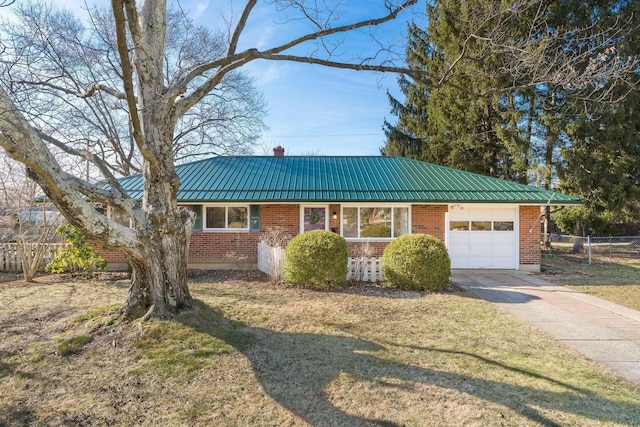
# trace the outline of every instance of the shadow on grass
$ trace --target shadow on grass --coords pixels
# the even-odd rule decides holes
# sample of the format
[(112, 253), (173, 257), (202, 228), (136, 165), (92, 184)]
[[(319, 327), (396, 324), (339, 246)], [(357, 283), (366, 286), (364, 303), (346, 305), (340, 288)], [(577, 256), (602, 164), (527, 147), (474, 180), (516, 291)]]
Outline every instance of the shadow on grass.
[[(332, 403), (325, 391), (328, 385), (341, 374), (346, 373), (361, 379), (388, 385), (384, 380), (389, 378), (419, 384), (426, 384), (463, 393), (510, 408), (533, 422), (546, 426), (560, 426), (561, 424), (544, 415), (542, 411), (554, 411), (571, 413), (598, 421), (631, 424), (640, 420), (640, 407), (610, 400), (584, 390), (544, 377), (537, 376), (556, 387), (561, 386), (565, 391), (550, 391), (478, 378), (455, 373), (422, 368), (385, 359), (383, 354), (372, 354), (385, 350), (383, 346), (369, 341), (348, 337), (306, 333), (285, 333), (252, 326), (226, 318), (219, 312), (200, 301), (195, 301), (195, 310), (186, 315), (181, 315), (178, 320), (195, 330), (221, 339), (245, 355), (251, 363), (254, 372), (264, 391), (281, 405), (313, 425), (386, 426), (398, 426), (395, 422), (379, 419), (369, 419), (345, 412)], [(499, 368), (524, 375), (538, 375), (500, 364)], [(421, 349), (427, 351), (442, 351), (435, 349)], [(496, 365), (485, 358), (484, 362)]]
[(25, 426), (25, 427), (34, 425), (37, 421), (37, 416), (35, 416), (34, 411), (25, 405), (15, 406), (6, 405), (0, 402), (0, 426)]
[(467, 298), (482, 300), (495, 303), (524, 304), (536, 300), (540, 300), (539, 297), (522, 292), (515, 291), (508, 289), (498, 289), (469, 284), (467, 283), (456, 283), (453, 286), (459, 289), (458, 295)]

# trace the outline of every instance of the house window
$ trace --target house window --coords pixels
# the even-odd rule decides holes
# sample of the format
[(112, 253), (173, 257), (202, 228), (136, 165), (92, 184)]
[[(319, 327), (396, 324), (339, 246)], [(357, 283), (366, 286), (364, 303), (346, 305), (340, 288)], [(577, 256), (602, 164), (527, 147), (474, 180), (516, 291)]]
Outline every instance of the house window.
[(406, 207), (396, 207), (381, 206), (377, 207), (344, 207), (342, 211), (342, 223), (343, 237), (348, 238), (378, 238), (389, 239), (393, 237), (398, 237), (409, 233), (409, 209)]
[(512, 221), (494, 221), (493, 226), (494, 231), (514, 231), (514, 222)]
[(449, 225), (449, 229), (453, 231), (468, 231), (469, 229), (469, 221), (450, 221)]
[(248, 206), (205, 206), (205, 220), (204, 229), (222, 230), (226, 229), (243, 230), (249, 229), (248, 220)]
[(491, 231), (492, 227), (491, 226), (491, 221), (471, 221), (471, 230), (474, 231)]

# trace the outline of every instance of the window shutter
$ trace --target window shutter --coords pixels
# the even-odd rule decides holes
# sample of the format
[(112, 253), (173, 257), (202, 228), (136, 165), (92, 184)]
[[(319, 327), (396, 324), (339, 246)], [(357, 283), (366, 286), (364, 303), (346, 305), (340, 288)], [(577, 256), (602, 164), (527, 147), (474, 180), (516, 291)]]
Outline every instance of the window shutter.
[(250, 210), (249, 217), (250, 215), (249, 227), (251, 232), (259, 232), (260, 230), (260, 205), (250, 205)]
[(191, 206), (191, 208), (196, 214), (196, 218), (192, 231), (197, 232), (203, 231), (202, 230), (202, 205), (195, 205)]

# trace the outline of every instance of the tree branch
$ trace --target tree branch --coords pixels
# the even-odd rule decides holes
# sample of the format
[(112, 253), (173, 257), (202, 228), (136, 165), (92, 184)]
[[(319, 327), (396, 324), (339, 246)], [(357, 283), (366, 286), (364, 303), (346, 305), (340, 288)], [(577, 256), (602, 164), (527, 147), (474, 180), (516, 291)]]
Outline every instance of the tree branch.
[(82, 190), (86, 183), (79, 186), (78, 179), (65, 173), (36, 131), (15, 107), (4, 90), (0, 86), (0, 144), (12, 158), (26, 165), (29, 177), (36, 181), (47, 195), (74, 225), (88, 234), (97, 238), (102, 238), (106, 242), (116, 243), (126, 237), (121, 233), (128, 233), (126, 240), (131, 241), (133, 237), (133, 231), (125, 231), (120, 227), (115, 227), (116, 223), (97, 211), (82, 194)]
[[(275, 55), (306, 42), (336, 34), (352, 31), (361, 28), (378, 26), (396, 18), (398, 14), (410, 6), (416, 4), (418, 0), (406, 0), (405, 2), (393, 9), (386, 15), (379, 18), (361, 21), (351, 24), (321, 30), (307, 34), (282, 45), (260, 52), (256, 49), (250, 49), (238, 54), (228, 55), (224, 58), (201, 65), (195, 68), (189, 73), (175, 86), (169, 91), (168, 96), (176, 96), (186, 91), (188, 84), (196, 78), (211, 70), (218, 68), (217, 72), (187, 95), (176, 101), (176, 112), (178, 117), (182, 115), (215, 87), (227, 73), (258, 58), (285, 60), (284, 56), (276, 58)], [(301, 61), (302, 57), (290, 56), (298, 62), (314, 63), (339, 68), (345, 68), (356, 69), (351, 65), (340, 67), (338, 62), (322, 60), (310, 56), (308, 61)], [(239, 38), (244, 25), (239, 24), (232, 38)], [(385, 67), (387, 70), (379, 70), (363, 66), (362, 70), (385, 71), (392, 71), (394, 67)], [(250, 12), (245, 8), (242, 16)]]
[(254, 49), (237, 56), (238, 60), (227, 65), (221, 68), (215, 73), (208, 78), (205, 82), (196, 88), (189, 94), (177, 100), (175, 107), (176, 117), (181, 117), (192, 107), (197, 103), (216, 87), (223, 79), (226, 75), (235, 69), (239, 68), (244, 65), (259, 57), (259, 52)]
[[(128, 194), (123, 189), (119, 182), (111, 172), (108, 166), (96, 155), (86, 150), (75, 149), (52, 137), (42, 132), (38, 131), (37, 132), (40, 138), (54, 145), (69, 154), (80, 157), (94, 164), (105, 178), (111, 189), (114, 193), (110, 197), (128, 198)], [(97, 192), (101, 191), (101, 187), (95, 186), (86, 188), (91, 188)]]
[[(135, 97), (133, 79), (133, 69), (129, 57), (129, 52), (127, 44), (126, 29), (126, 24), (127, 20), (124, 11), (124, 0), (112, 0), (112, 6), (114, 15), (116, 31), (117, 47), (121, 61), (123, 85), (130, 116), (132, 128), (132, 136), (145, 158), (151, 158), (152, 156), (144, 140)], [(128, 19), (134, 19), (130, 15)]]
[(368, 27), (374, 27), (396, 19), (398, 14), (410, 6), (416, 4), (418, 0), (407, 0), (384, 16), (379, 18), (362, 21), (356, 23), (330, 28), (307, 34), (277, 47), (263, 51), (266, 54), (275, 54), (283, 52), (301, 44), (305, 42), (314, 40), (331, 35), (348, 32), (356, 29)]
[(227, 57), (235, 54), (236, 52), (238, 42), (242, 32), (246, 26), (247, 21), (250, 14), (257, 2), (257, 0), (249, 0), (245, 6), (243, 10), (242, 14), (236, 26), (233, 34), (229, 42), (229, 47), (227, 53)]
[(15, 85), (17, 84), (35, 86), (43, 86), (80, 98), (89, 98), (99, 91), (107, 93), (118, 99), (126, 100), (126, 95), (103, 84), (97, 83), (92, 84), (85, 92), (80, 92), (69, 89), (63, 87), (49, 82), (43, 81), (12, 80), (11, 80), (9, 84)]

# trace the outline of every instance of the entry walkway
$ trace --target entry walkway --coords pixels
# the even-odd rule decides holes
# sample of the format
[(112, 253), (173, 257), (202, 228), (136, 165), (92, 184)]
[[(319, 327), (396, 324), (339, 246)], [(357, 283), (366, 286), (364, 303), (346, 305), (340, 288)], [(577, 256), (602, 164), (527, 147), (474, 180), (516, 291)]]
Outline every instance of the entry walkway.
[(452, 270), (451, 281), (478, 297), (494, 303), (506, 311), (511, 313), (595, 361), (604, 365), (633, 382), (640, 384), (640, 312), (608, 301), (553, 284), (529, 273), (514, 271), (480, 270)]

